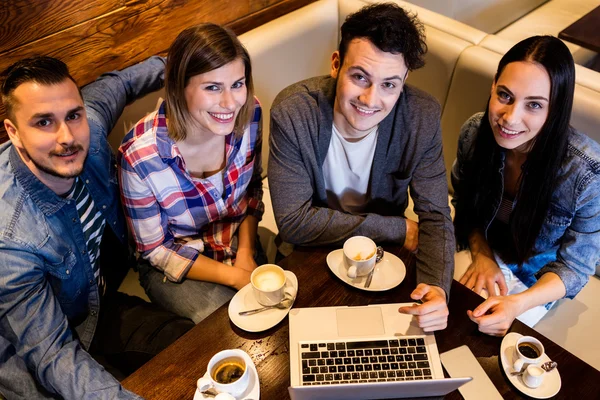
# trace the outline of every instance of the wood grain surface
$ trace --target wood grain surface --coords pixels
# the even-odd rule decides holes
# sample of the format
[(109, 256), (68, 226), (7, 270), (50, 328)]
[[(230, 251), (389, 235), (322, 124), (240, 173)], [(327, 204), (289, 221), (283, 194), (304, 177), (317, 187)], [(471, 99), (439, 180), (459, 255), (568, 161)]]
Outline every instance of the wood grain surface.
[[(290, 384), (289, 371), (289, 327), (287, 318), (271, 329), (260, 333), (248, 333), (234, 326), (228, 318), (227, 305), (225, 305), (125, 380), (122, 385), (148, 399), (191, 399), (194, 394), (197, 379), (205, 373), (209, 359), (218, 351), (231, 348), (238, 348), (247, 352), (253, 360), (259, 373), (261, 398), (265, 400), (289, 399), (287, 389)], [(385, 292), (365, 292), (342, 283), (326, 266), (326, 257), (331, 248), (299, 248), (279, 264), (284, 268), (292, 271), (298, 276), (299, 290), (294, 307), (310, 307), (393, 303), (410, 301), (410, 294), (415, 285), (414, 255), (396, 247), (383, 246), (386, 250), (398, 255), (408, 267), (406, 279), (397, 287)], [(483, 299), (459, 283), (453, 282), (451, 294), (449, 325), (446, 329), (435, 334), (439, 350), (443, 352), (467, 344), (505, 400), (526, 398), (513, 388), (500, 368), (499, 353), (501, 338), (493, 337), (479, 333), (476, 325), (469, 320), (465, 310), (475, 308)], [(562, 381), (562, 388), (555, 399), (586, 399), (597, 398), (600, 391), (600, 372), (596, 370), (538, 333), (516, 320), (510, 331), (533, 335), (541, 340), (550, 358), (558, 362)], [(461, 399), (460, 394), (456, 391), (447, 395), (446, 399)]]
[(600, 5), (579, 19), (559, 33), (557, 37), (576, 44), (590, 50), (600, 53)]
[[(1, 0), (0, 5), (0, 71), (22, 58), (40, 54), (56, 57), (67, 63), (75, 80), (82, 86), (92, 81), (102, 73), (127, 67), (156, 54), (166, 55), (170, 45), (181, 30), (202, 22), (213, 22), (231, 27), (238, 35), (280, 16), (310, 3), (316, 0), (8, 0)], [(0, 143), (7, 139), (2, 125), (0, 129)], [(5, 119), (4, 107), (0, 107), (0, 118)]]

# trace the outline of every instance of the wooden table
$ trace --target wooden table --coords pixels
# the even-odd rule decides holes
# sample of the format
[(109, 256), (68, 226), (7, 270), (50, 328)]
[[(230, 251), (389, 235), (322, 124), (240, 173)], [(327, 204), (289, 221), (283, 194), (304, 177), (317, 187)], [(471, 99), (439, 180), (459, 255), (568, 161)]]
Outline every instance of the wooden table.
[[(228, 318), (227, 305), (224, 305), (180, 339), (122, 382), (125, 387), (148, 399), (193, 399), (197, 379), (205, 373), (209, 359), (218, 351), (230, 348), (239, 348), (249, 353), (257, 368), (260, 379), (261, 399), (266, 400), (280, 400), (289, 398), (287, 390), (290, 383), (289, 372), (289, 326), (287, 318), (273, 328), (261, 333), (248, 333), (234, 326)], [(299, 248), (279, 264), (284, 268), (292, 271), (298, 276), (299, 290), (294, 307), (303, 307), (394, 303), (411, 301), (409, 296), (415, 285), (414, 256), (404, 250), (384, 248), (399, 256), (408, 267), (406, 279), (397, 287), (385, 292), (367, 292), (348, 286), (333, 275), (326, 265), (326, 257), (331, 248)], [(470, 321), (465, 310), (475, 308), (482, 300), (480, 296), (454, 281), (451, 291), (450, 314), (448, 328), (435, 334), (440, 353), (464, 344), (468, 345), (496, 387), (505, 399), (526, 398), (513, 388), (500, 368), (499, 354), (501, 339), (479, 333), (475, 324)], [(558, 362), (563, 386), (555, 399), (596, 399), (600, 393), (600, 372), (520, 322), (516, 320), (511, 330), (523, 334), (534, 335), (541, 340), (550, 358)], [(457, 390), (447, 395), (446, 399), (462, 399)]]
[(559, 38), (576, 44), (587, 49), (600, 53), (600, 5), (588, 13), (563, 30), (558, 35)]

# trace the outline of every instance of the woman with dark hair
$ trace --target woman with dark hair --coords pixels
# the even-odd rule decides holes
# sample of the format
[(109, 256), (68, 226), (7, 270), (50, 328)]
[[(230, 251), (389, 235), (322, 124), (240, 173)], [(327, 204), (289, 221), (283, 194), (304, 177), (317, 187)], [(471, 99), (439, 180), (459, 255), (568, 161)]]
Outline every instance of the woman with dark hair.
[(232, 297), (234, 293), (250, 282), (250, 275), (257, 265), (266, 261), (257, 239), (257, 225), (263, 213), (261, 169), (261, 108), (253, 93), (250, 58), (245, 48), (230, 30), (214, 24), (203, 24), (183, 30), (173, 43), (168, 54), (165, 76), (166, 99), (155, 112), (140, 120), (125, 137), (119, 150), (119, 176), (125, 212), (140, 255), (140, 281), (150, 299), (164, 308), (198, 322)]
[(455, 230), (459, 248), (469, 248), (470, 252), (458, 252), (454, 277), (473, 291), (491, 296), (473, 311), (469, 311), (469, 317), (479, 325), (479, 330), (492, 335), (504, 335), (516, 317), (532, 327), (539, 321), (556, 300), (565, 297), (572, 298), (584, 287), (600, 260), (600, 145), (569, 125), (573, 102), (575, 75), (573, 59), (568, 49), (560, 40), (550, 36), (535, 36), (519, 42), (502, 57), (495, 76), (487, 109), (471, 117), (462, 127), (456, 160), (452, 172), (454, 191), (453, 203), (456, 209)]

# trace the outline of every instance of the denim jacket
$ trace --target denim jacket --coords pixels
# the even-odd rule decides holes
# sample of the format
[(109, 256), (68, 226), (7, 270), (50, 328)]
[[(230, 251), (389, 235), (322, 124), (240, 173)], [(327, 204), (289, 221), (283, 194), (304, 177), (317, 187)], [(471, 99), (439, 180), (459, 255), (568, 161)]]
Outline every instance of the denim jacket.
[[(22, 161), (11, 142), (0, 145), (0, 392), (9, 399), (63, 397), (69, 399), (93, 398), (97, 399), (140, 398), (121, 387), (118, 381), (87, 353), (96, 329), (100, 305), (100, 297), (97, 283), (87, 250), (85, 237), (74, 201), (60, 197), (38, 180)], [(154, 57), (144, 62), (121, 71), (106, 74), (82, 90), (90, 131), (90, 146), (87, 160), (80, 176), (113, 233), (125, 243), (128, 236), (119, 200), (115, 160), (107, 141), (107, 136), (127, 103), (163, 85), (164, 58)]]
[[(534, 256), (525, 262), (521, 268), (514, 264), (507, 265), (523, 283), (530, 287), (546, 272), (556, 273), (564, 283), (566, 290), (566, 297), (573, 299), (589, 280), (589, 276), (594, 274), (597, 266), (600, 262), (600, 145), (585, 135), (573, 129), (568, 140), (568, 148), (557, 178), (559, 184), (552, 196), (548, 212), (534, 246)], [(464, 176), (463, 166), (473, 155), (475, 139), (484, 113), (477, 113), (464, 123), (459, 139), (457, 157), (452, 170), (452, 181), (455, 192), (452, 201), (455, 207), (460, 197), (460, 183)], [(481, 223), (487, 238), (487, 230), (494, 219), (499, 208), (503, 192), (504, 153), (496, 160), (491, 160), (498, 165), (498, 174), (495, 191), (497, 200), (487, 208), (485, 218)]]

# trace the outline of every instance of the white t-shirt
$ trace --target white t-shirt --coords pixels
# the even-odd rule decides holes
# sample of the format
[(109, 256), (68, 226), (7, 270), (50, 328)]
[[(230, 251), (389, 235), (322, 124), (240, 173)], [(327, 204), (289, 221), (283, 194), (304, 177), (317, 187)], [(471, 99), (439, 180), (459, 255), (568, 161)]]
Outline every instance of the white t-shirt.
[(369, 181), (378, 135), (378, 126), (375, 127), (361, 139), (355, 142), (349, 142), (344, 138), (333, 124), (331, 141), (323, 165), (323, 172), (327, 194), (328, 206), (333, 209), (354, 213), (361, 213), (369, 200)]

